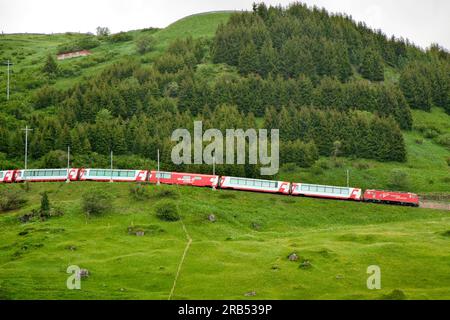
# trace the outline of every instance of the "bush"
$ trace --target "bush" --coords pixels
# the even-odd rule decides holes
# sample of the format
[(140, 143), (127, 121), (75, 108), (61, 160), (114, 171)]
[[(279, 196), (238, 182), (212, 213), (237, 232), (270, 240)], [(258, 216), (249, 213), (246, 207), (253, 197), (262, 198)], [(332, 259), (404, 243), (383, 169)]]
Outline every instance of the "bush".
[(108, 40), (113, 43), (124, 42), (129, 41), (133, 39), (132, 35), (125, 32), (119, 32), (108, 37)]
[(403, 171), (396, 169), (395, 169), (391, 171), (389, 182), (389, 186), (396, 189), (400, 190), (404, 190), (408, 189), (409, 183), (409, 178), (407, 173)]
[(176, 205), (174, 202), (164, 201), (166, 202), (159, 203), (156, 209), (156, 215), (160, 220), (165, 221), (171, 222), (180, 220), (180, 216)]
[(163, 190), (158, 191), (156, 195), (156, 197), (161, 198), (177, 198), (178, 196), (178, 195), (174, 190), (166, 189), (161, 189)]
[(147, 37), (142, 37), (137, 40), (136, 45), (136, 49), (139, 54), (144, 54), (153, 50), (155, 45), (155, 41), (154, 37), (150, 36), (145, 36)]
[(69, 43), (65, 43), (59, 46), (58, 45), (57, 52), (58, 54), (78, 51), (91, 49), (99, 46), (100, 45), (100, 41), (96, 38), (92, 36), (88, 36), (90, 37), (84, 37), (78, 40)]
[(25, 199), (23, 191), (19, 190), (3, 190), (0, 194), (0, 211), (6, 211), (15, 210), (20, 208), (24, 206), (27, 202), (27, 200)]
[(40, 209), (41, 215), (48, 216), (50, 212), (50, 202), (48, 197), (47, 192), (43, 192), (41, 196), (41, 204)]
[(286, 164), (282, 166), (283, 171), (290, 173), (292, 173), (298, 170), (298, 168), (296, 164), (294, 163), (286, 163)]
[(82, 206), (83, 210), (88, 216), (93, 215), (99, 215), (109, 211), (112, 207), (111, 201), (112, 199), (110, 195), (106, 193), (102, 192), (91, 192), (85, 193), (82, 197)]
[(439, 136), (435, 139), (436, 143), (437, 143), (449, 149), (450, 149), (450, 134), (447, 134)]
[(369, 163), (363, 162), (357, 162), (353, 164), (356, 169), (362, 170), (366, 170), (371, 168), (370, 167)]
[(147, 192), (147, 189), (141, 184), (135, 184), (131, 186), (130, 185), (129, 191), (130, 195), (134, 200), (141, 201), (147, 199), (149, 196)]

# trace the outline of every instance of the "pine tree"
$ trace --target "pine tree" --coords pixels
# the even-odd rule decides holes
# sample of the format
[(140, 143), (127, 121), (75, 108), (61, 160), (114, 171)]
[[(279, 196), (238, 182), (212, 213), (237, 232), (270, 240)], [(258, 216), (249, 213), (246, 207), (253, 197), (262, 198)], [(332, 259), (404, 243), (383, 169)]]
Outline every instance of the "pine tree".
[(241, 74), (245, 74), (244, 75), (257, 72), (259, 63), (257, 62), (258, 57), (257, 50), (255, 45), (252, 41), (249, 43), (240, 51), (238, 63), (238, 68)]
[(374, 81), (384, 81), (384, 66), (382, 58), (378, 52), (374, 49), (370, 48), (365, 52), (362, 63), (360, 67), (360, 72), (363, 77), (369, 80)]
[(58, 66), (55, 59), (54, 59), (53, 55), (49, 54), (48, 54), (46, 62), (42, 70), (43, 70), (43, 72), (50, 76), (55, 76), (58, 74), (59, 70)]

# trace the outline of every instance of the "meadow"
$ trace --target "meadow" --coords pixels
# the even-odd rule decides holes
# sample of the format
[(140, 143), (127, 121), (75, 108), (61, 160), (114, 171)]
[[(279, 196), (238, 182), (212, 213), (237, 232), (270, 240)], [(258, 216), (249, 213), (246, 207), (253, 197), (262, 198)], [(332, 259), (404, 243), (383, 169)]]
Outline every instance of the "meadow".
[[(450, 299), (450, 254), (449, 249), (450, 219), (448, 212), (404, 207), (345, 202), (186, 187), (145, 185), (149, 198), (140, 202), (131, 197), (129, 190), (132, 184), (124, 183), (31, 183), (26, 193), (27, 205), (21, 209), (0, 214), (0, 299), (370, 299)], [(81, 209), (81, 196), (85, 193), (95, 193), (105, 189), (114, 197), (112, 210), (102, 215), (88, 218)], [(62, 209), (65, 215), (44, 221), (20, 222), (19, 217), (39, 207), (41, 195), (44, 191), (48, 192), (51, 205)], [(178, 206), (182, 221), (164, 222), (155, 217), (155, 206), (168, 198)], [(89, 270), (90, 276), (81, 280), (81, 290), (66, 289), (67, 269), (72, 264)], [(367, 268), (370, 264), (381, 267), (381, 290), (367, 290)], [(188, 241), (187, 235), (193, 240), (180, 271), (172, 297), (170, 294), (183, 252)], [(130, 225), (146, 231), (142, 237), (127, 233)], [(13, 188), (24, 189), (23, 185), (2, 185), (0, 191)], [(295, 252), (300, 260), (291, 263), (287, 256)], [(208, 220), (210, 214), (216, 215), (215, 223)]]

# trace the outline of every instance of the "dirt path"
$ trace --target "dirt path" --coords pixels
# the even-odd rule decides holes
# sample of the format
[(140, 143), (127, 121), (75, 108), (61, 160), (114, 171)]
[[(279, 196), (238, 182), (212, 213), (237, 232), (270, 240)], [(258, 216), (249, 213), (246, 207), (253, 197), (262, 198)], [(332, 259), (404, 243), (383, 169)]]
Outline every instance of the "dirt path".
[(446, 210), (450, 211), (450, 203), (448, 202), (429, 201), (421, 201), (420, 204), (420, 208), (425, 208), (442, 210)]
[(187, 230), (183, 221), (181, 219), (182, 226), (186, 236), (187, 240), (186, 246), (185, 248), (179, 264), (175, 278), (173, 284), (172, 288), (169, 295), (168, 300), (171, 300), (172, 296), (173, 296), (178, 278), (183, 264), (187, 253), (189, 249), (192, 242), (192, 239)]

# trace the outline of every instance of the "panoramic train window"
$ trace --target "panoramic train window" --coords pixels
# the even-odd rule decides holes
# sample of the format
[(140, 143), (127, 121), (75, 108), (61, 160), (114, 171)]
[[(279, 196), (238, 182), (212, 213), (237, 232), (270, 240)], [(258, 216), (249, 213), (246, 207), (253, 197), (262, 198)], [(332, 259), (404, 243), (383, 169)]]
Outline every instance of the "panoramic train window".
[(156, 174), (156, 178), (165, 179), (170, 179), (172, 178), (172, 174), (170, 173), (164, 172), (160, 172)]
[(4, 173), (2, 172), (0, 172), (0, 178), (3, 178), (4, 177)]

